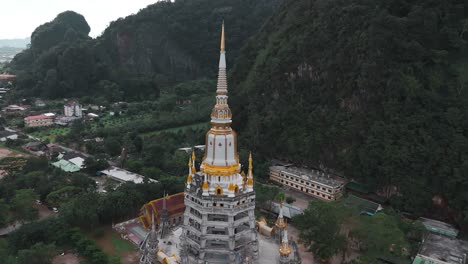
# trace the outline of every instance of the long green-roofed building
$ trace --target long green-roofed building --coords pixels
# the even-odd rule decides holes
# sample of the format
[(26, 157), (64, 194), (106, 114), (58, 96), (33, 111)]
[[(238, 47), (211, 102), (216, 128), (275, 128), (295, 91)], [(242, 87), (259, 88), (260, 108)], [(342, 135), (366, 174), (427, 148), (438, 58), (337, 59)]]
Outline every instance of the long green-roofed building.
[(52, 163), (53, 166), (58, 168), (66, 172), (76, 172), (80, 170), (80, 167), (69, 161), (63, 159), (56, 162)]

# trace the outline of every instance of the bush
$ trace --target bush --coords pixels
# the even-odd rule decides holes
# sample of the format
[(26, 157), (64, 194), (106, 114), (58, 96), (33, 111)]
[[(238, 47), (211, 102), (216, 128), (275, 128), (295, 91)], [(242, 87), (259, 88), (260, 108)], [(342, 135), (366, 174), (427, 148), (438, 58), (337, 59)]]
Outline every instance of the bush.
[(287, 196), (286, 199), (286, 203), (291, 204), (296, 201), (296, 199), (290, 196)]

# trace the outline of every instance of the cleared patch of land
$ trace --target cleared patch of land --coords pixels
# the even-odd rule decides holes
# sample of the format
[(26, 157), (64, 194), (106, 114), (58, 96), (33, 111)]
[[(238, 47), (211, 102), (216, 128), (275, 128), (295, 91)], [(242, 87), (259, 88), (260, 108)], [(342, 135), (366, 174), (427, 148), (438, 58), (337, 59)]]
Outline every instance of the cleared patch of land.
[(98, 237), (93, 236), (93, 234), (88, 234), (88, 237), (92, 238), (102, 249), (105, 253), (111, 256), (119, 256), (122, 264), (138, 264), (139, 260), (139, 254), (137, 248), (132, 244), (128, 241), (121, 238), (120, 235), (109, 226), (105, 226), (107, 227), (102, 227), (103, 231), (102, 234)]
[(9, 148), (0, 146), (0, 159), (6, 158), (9, 157), (26, 157), (30, 156), (30, 155), (14, 150), (13, 150)]

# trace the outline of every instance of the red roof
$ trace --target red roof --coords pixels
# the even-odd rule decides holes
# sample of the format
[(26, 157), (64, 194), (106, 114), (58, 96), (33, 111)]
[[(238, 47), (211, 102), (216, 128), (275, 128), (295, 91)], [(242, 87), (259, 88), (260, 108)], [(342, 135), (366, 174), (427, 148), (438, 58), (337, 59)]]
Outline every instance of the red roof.
[[(140, 219), (142, 223), (145, 228), (149, 228), (151, 224), (151, 215), (154, 210), (155, 220), (159, 224), (159, 215), (163, 208), (164, 198), (160, 198), (149, 202), (142, 207), (140, 211)], [(175, 194), (166, 197), (166, 206), (169, 216), (170, 217), (174, 217), (178, 216), (183, 215), (185, 210), (184, 197), (184, 192)]]
[(51, 116), (41, 115), (38, 115), (34, 116), (29, 116), (24, 118), (24, 120), (31, 120), (46, 119), (52, 119), (55, 117)]

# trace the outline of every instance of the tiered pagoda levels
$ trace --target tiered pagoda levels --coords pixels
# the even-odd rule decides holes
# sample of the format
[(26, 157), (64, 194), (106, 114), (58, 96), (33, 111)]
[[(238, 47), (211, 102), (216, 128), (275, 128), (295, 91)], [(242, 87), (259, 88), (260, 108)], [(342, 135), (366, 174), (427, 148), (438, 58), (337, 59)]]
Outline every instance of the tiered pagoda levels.
[(226, 73), (226, 67), (224, 33), (224, 23), (221, 35), (221, 48), (219, 64), (219, 71), (216, 95), (216, 103), (211, 113), (211, 128), (206, 135), (206, 146), (205, 153), (198, 171), (194, 152), (190, 160), (185, 195), (185, 203), (186, 207), (182, 234), (180, 239), (183, 244), (181, 255), (182, 263), (244, 263), (245, 259), (254, 260), (258, 259), (258, 245), (254, 211), (255, 205), (255, 194), (253, 189), (252, 156), (249, 157), (249, 165), (246, 176), (244, 176), (237, 151), (237, 134), (231, 129), (232, 114), (228, 104), (228, 91)]

